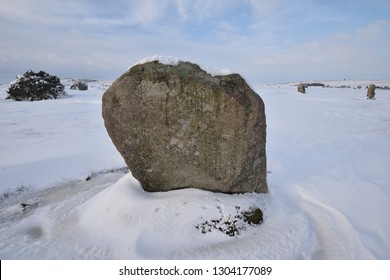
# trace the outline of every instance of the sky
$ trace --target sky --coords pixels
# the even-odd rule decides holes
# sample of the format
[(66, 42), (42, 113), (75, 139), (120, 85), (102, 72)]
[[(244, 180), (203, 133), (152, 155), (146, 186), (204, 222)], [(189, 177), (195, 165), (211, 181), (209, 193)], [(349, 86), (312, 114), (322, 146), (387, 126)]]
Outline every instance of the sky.
[(28, 70), (42, 70), (62, 78), (82, 78), (114, 80), (139, 60), (156, 55), (177, 57), (183, 60), (198, 63), (213, 69), (223, 69), (238, 73), (252, 83), (269, 83), (350, 79), (390, 79), (390, 1), (386, 0), (197, 0), (98, 0), (0, 0), (0, 83), (8, 83)]

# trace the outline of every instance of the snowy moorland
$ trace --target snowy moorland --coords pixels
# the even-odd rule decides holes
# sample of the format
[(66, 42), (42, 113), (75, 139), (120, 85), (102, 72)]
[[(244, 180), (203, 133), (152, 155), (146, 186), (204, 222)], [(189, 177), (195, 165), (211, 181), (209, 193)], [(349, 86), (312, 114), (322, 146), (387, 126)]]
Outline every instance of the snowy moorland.
[[(5, 99), (8, 85), (0, 85), (0, 259), (390, 259), (390, 120), (390, 90), (377, 90), (377, 100), (365, 100), (366, 85), (373, 83), (389, 87), (390, 81), (353, 81), (323, 82), (332, 88), (309, 87), (306, 95), (298, 94), (294, 84), (272, 85), (253, 85), (254, 90), (264, 99), (267, 119), (267, 150), (269, 194), (229, 195), (194, 189), (179, 190), (162, 193), (146, 193), (126, 169), (124, 162), (107, 135), (101, 115), (101, 97), (110, 82), (90, 81), (88, 91), (73, 91), (69, 89), (72, 80), (63, 80), (69, 97), (61, 99), (31, 102), (17, 102)], [(240, 234), (232, 237), (212, 228), (203, 233), (199, 226), (211, 220), (229, 221), (241, 209), (245, 210), (260, 207), (264, 214), (264, 223), (254, 226), (239, 222)], [(352, 88), (337, 88), (347, 84)]]

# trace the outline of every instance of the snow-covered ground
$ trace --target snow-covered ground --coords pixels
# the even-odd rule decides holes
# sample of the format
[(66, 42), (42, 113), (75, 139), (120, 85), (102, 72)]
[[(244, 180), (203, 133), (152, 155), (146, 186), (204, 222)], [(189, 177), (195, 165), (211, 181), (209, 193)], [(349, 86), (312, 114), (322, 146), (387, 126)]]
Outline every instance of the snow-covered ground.
[[(106, 133), (101, 115), (101, 97), (109, 82), (89, 82), (89, 91), (71, 91), (69, 79), (66, 90), (72, 96), (64, 99), (33, 102), (17, 102), (5, 100), (7, 85), (0, 85), (0, 259), (390, 259), (390, 109), (390, 91), (377, 90), (377, 100), (365, 100), (365, 86), (373, 81), (324, 81), (326, 85), (350, 85), (352, 88), (308, 88), (306, 95), (298, 94), (294, 84), (253, 86), (265, 102), (267, 119), (267, 145), (269, 194), (226, 195), (193, 189), (179, 190), (162, 193), (146, 193), (132, 176), (120, 168), (126, 166)], [(258, 226), (245, 226), (240, 235), (231, 237), (217, 230), (204, 234), (196, 226), (208, 220), (231, 217), (239, 208), (260, 207), (264, 213), (264, 222)], [(390, 81), (374, 81), (381, 86), (390, 85)], [(363, 89), (351, 89), (362, 84)], [(29, 204), (24, 209), (20, 203)]]

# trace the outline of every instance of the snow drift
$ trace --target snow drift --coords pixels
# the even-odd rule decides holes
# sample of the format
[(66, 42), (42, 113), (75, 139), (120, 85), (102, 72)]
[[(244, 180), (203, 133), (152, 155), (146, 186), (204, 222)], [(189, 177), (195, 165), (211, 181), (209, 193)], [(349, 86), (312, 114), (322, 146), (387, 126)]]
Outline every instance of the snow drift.
[[(390, 221), (387, 216), (390, 211), (390, 91), (377, 90), (376, 100), (365, 100), (365, 88), (308, 88), (306, 96), (296, 93), (296, 85), (252, 85), (265, 101), (267, 120), (267, 149), (269, 194), (226, 195), (193, 189), (172, 191), (164, 193), (149, 193), (144, 191), (130, 173), (123, 173), (124, 163), (106, 134), (101, 115), (101, 98), (106, 82), (92, 82), (88, 92), (76, 92), (71, 98), (30, 103), (4, 100), (6, 87), (1, 85), (0, 99), (0, 154), (0, 259), (390, 259)], [(257, 226), (247, 226), (238, 235), (231, 237), (217, 230), (204, 234), (195, 226), (206, 220), (226, 218), (237, 212), (238, 208), (260, 207), (264, 213), (264, 222)], [(351, 86), (365, 82), (348, 82)]]

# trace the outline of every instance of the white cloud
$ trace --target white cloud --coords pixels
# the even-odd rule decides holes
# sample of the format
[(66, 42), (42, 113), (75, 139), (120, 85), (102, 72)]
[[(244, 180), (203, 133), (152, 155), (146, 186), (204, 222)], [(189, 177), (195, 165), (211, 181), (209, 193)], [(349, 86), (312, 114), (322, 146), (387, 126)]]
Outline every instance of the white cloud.
[(378, 21), (369, 24), (350, 33), (344, 33), (340, 32), (327, 35), (320, 39), (301, 42), (297, 41), (289, 41), (286, 45), (282, 45), (278, 48), (270, 50), (264, 53), (258, 52), (254, 60), (255, 63), (260, 69), (263, 68), (276, 76), (282, 71), (297, 80), (314, 79), (327, 79), (331, 78), (335, 79), (352, 78), (388, 78), (390, 71), (390, 59), (387, 53), (390, 48), (389, 29), (390, 22), (386, 21)]
[(357, 30), (357, 35), (361, 40), (366, 41), (369, 43), (373, 41), (373, 40), (384, 39), (388, 38), (389, 34), (385, 34), (390, 30), (390, 20), (379, 20), (368, 24), (368, 25), (364, 27)]
[(218, 25), (218, 26), (221, 31), (228, 32), (234, 32), (232, 33), (239, 31), (239, 28), (236, 26), (230, 23), (225, 20), (221, 20)]
[[(0, 37), (5, 39), (0, 41), (0, 57), (2, 73), (9, 72), (14, 75), (36, 66), (54, 69), (68, 73), (85, 71), (85, 76), (94, 77), (103, 73), (112, 73), (109, 78), (115, 78), (131, 64), (144, 57), (158, 54), (183, 58), (217, 68), (229, 68), (246, 75), (252, 79), (274, 80), (291, 79), (291, 77), (312, 76), (324, 77), (331, 75), (353, 74), (378, 76), (385, 72), (390, 73), (390, 59), (387, 53), (390, 48), (390, 20), (374, 20), (355, 26), (351, 33), (341, 29), (336, 33), (329, 33), (325, 27), (321, 26), (318, 31), (313, 28), (320, 13), (315, 7), (302, 5), (316, 2), (309, 0), (298, 0), (299, 4), (284, 0), (271, 1), (259, 0), (147, 0), (143, 1), (135, 0), (110, 1), (74, 0), (63, 1), (57, 0), (2, 0), (0, 7), (0, 25), (8, 27), (0, 29)], [(326, 17), (339, 18), (345, 14), (324, 14), (321, 20), (321, 24), (335, 21)]]
[(183, 21), (196, 21), (200, 22), (210, 20), (219, 20), (227, 15), (231, 15), (241, 8), (247, 5), (247, 1), (233, 0), (228, 1), (224, 0), (176, 0), (174, 8), (179, 17)]
[(141, 1), (132, 1), (129, 5), (130, 13), (129, 15), (135, 23), (142, 24), (150, 24), (155, 22), (162, 18), (165, 13), (166, 5), (166, 1), (160, 0), (145, 0)]
[(85, 2), (74, 0), (63, 1), (55, 0), (38, 0), (34, 1), (24, 0), (2, 0), (0, 7), (0, 15), (3, 19), (7, 19), (19, 23), (24, 23), (43, 24), (48, 25), (53, 24), (55, 25), (68, 24), (83, 16), (88, 11), (88, 7)]
[(255, 10), (258, 13), (263, 16), (267, 15), (277, 9), (280, 3), (280, 0), (250, 0), (250, 2), (252, 6)]
[(184, 0), (176, 0), (175, 4), (176, 4), (177, 13), (178, 13), (180, 20), (184, 21), (188, 19), (189, 15), (188, 14), (188, 6), (187, 4), (188, 2)]

